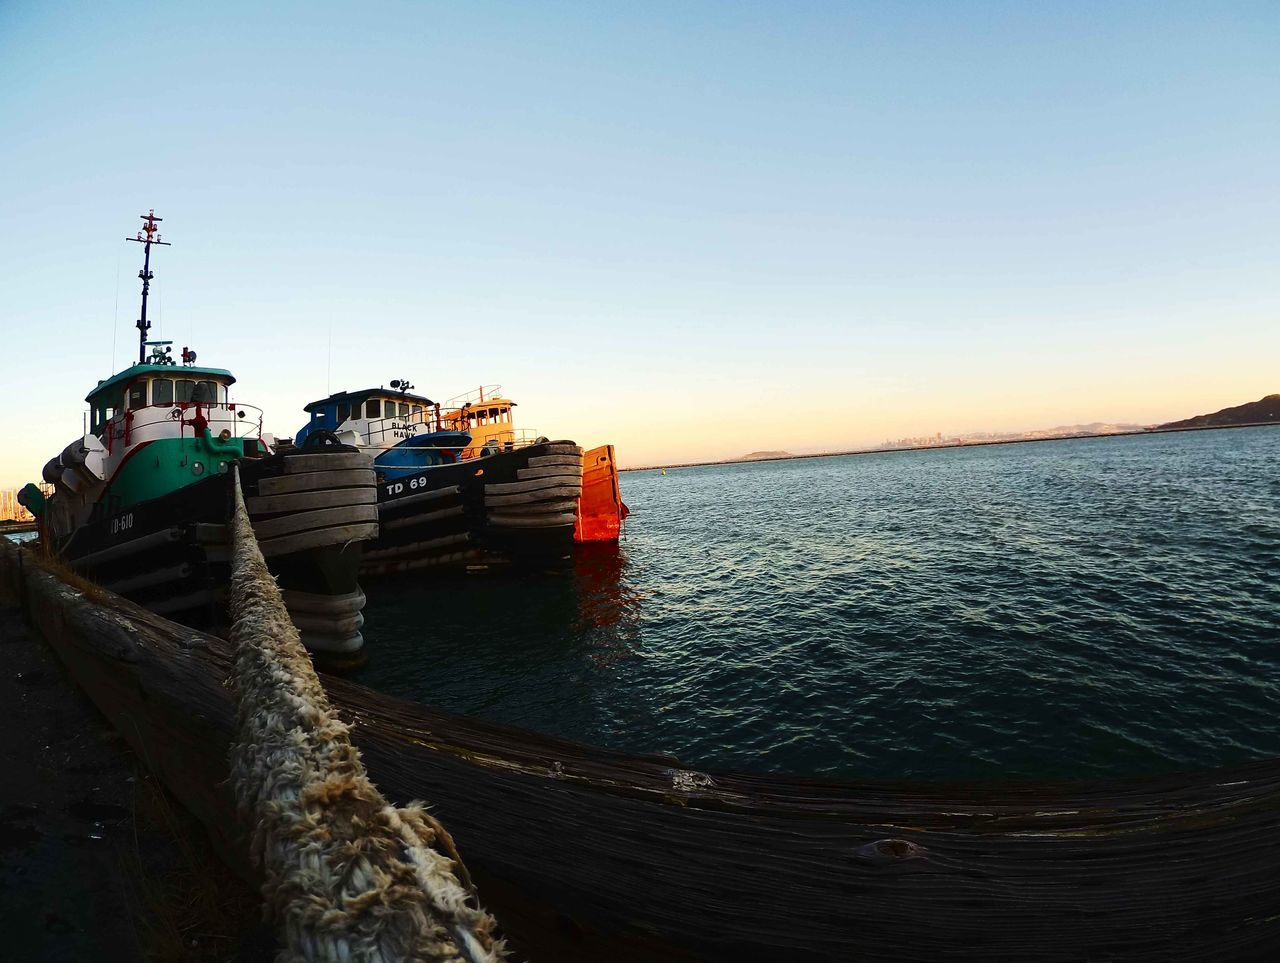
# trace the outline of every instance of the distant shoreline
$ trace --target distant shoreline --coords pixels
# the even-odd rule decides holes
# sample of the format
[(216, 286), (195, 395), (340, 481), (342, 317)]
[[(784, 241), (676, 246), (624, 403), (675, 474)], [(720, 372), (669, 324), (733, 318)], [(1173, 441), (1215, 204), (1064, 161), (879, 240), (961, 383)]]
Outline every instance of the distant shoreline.
[(713, 466), (755, 464), (765, 462), (796, 460), (905, 452), (1020, 444), (1045, 443), (1073, 440), (1202, 431), (1227, 430), (1258, 427), (1277, 427), (1277, 422), (1260, 422), (1236, 425), (1198, 426), (1178, 428), (1154, 428), (1141, 430), (1051, 437), (962, 442), (922, 446), (864, 449), (806, 454), (797, 454), (770, 458), (736, 459), (687, 463), (676, 463), (618, 469), (619, 473)]

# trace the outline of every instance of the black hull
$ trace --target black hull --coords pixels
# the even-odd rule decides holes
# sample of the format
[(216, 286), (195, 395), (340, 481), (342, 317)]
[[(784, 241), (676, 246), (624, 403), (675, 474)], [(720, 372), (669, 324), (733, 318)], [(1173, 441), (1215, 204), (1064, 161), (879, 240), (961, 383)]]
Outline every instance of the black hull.
[(378, 495), (380, 529), (378, 538), (366, 548), (361, 571), (367, 575), (380, 575), (426, 568), (483, 571), (550, 568), (565, 564), (572, 554), (574, 525), (581, 486), (581, 449), (571, 442), (550, 442), (431, 468), (410, 476), (380, 481)]
[[(290, 612), (309, 646), (320, 652), (356, 652), (363, 645), (359, 630), (364, 597), (357, 580), (363, 545), (377, 533), (375, 495), (368, 459), (351, 449), (333, 448), (244, 460), (239, 463), (242, 490), (270, 568), (289, 601)], [(210, 477), (165, 495), (113, 512), (99, 511), (54, 550), (79, 573), (150, 610), (192, 627), (223, 634), (229, 629), (225, 591), (230, 579), (229, 522), (234, 495), (230, 474)]]

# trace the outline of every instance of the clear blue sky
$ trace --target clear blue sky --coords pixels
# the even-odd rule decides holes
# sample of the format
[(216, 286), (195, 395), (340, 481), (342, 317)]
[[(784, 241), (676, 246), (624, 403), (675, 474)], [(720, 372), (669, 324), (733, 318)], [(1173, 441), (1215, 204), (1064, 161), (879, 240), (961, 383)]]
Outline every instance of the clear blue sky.
[(1177, 418), (1280, 391), (1280, 190), (1280, 3), (784, 3), (574, 4), (284, 3), (140, 4), (0, 2), (0, 144), (3, 377), (0, 381), (0, 487), (34, 478), (44, 460), (77, 435), (85, 391), (134, 352), (140, 249), (123, 241), (149, 206), (165, 218), (166, 247), (156, 261), (161, 333), (238, 373), (240, 400), (267, 408), (269, 430), (292, 434), (308, 399), (405, 376), (433, 398), (498, 381), (518, 400), (523, 424), (588, 444), (614, 441), (625, 464), (732, 455), (755, 449), (815, 450), (926, 432)]

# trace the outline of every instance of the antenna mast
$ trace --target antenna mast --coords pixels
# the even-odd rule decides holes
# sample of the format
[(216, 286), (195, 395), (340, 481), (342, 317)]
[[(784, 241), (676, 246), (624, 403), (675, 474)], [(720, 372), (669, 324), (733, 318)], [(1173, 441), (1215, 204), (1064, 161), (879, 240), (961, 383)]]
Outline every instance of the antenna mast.
[(163, 220), (154, 215), (154, 209), (150, 209), (149, 214), (140, 216), (144, 223), (143, 229), (134, 237), (125, 240), (144, 243), (144, 266), (138, 275), (142, 282), (141, 316), (137, 323), (140, 334), (139, 365), (145, 362), (147, 332), (150, 327), (147, 317), (147, 305), (150, 281), (154, 278), (149, 266), (150, 253), (152, 244), (169, 246), (169, 242), (163, 242), (156, 226)]

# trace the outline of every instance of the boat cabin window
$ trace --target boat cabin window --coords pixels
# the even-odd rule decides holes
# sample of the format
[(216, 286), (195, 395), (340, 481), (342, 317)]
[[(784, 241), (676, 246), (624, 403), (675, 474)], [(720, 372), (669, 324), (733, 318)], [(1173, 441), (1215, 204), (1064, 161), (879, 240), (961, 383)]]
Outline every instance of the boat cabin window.
[(96, 433), (100, 433), (105, 430), (108, 422), (114, 417), (115, 411), (113, 407), (99, 405), (92, 410), (91, 430)]
[(128, 390), (127, 396), (128, 408), (131, 410), (136, 410), (147, 406), (147, 383), (144, 381), (131, 384)]
[(173, 403), (174, 397), (174, 382), (170, 379), (154, 379), (151, 383), (151, 397), (153, 405), (169, 405)]
[(336, 411), (336, 422), (340, 425), (349, 419), (351, 415), (351, 406), (347, 403), (338, 403)]
[(192, 380), (181, 379), (176, 382), (176, 402), (183, 403), (216, 404), (219, 400), (218, 383), (207, 380), (197, 382)]
[(376, 419), (381, 417), (381, 400), (373, 399), (365, 402), (365, 413), (367, 418)]

